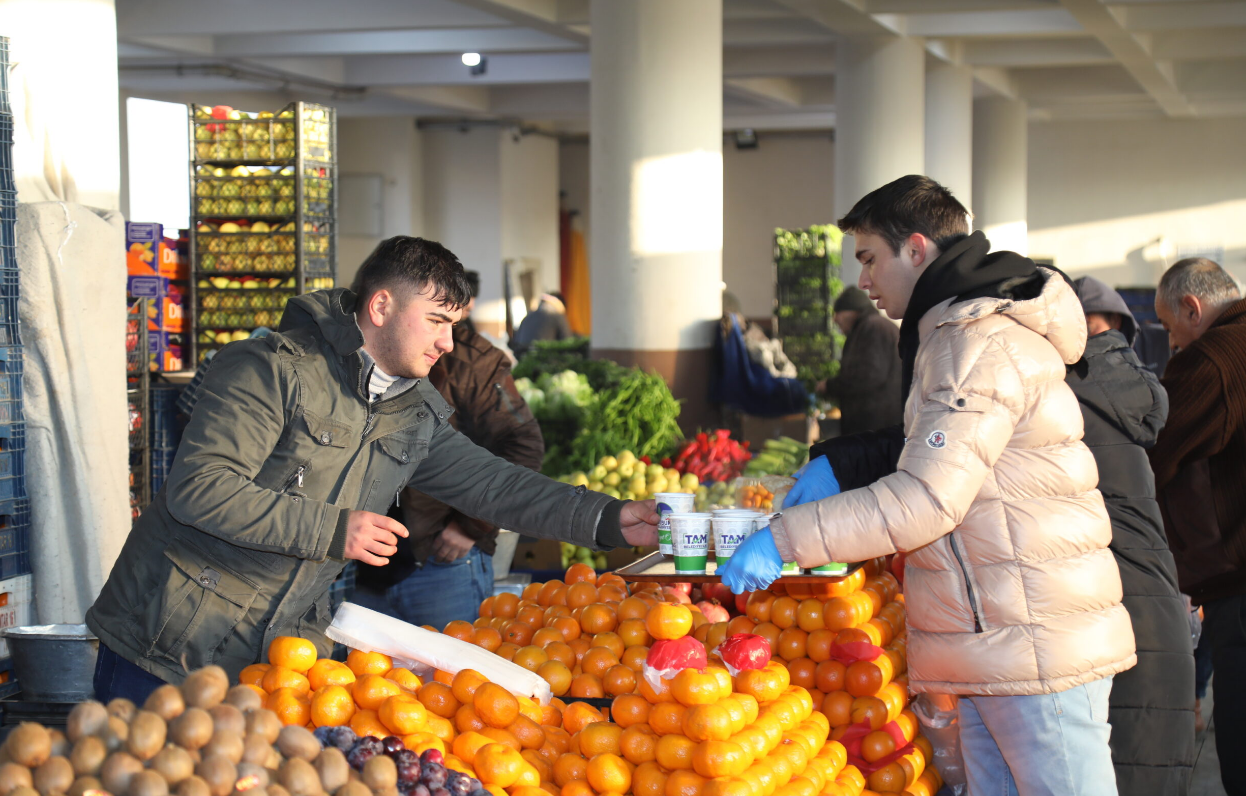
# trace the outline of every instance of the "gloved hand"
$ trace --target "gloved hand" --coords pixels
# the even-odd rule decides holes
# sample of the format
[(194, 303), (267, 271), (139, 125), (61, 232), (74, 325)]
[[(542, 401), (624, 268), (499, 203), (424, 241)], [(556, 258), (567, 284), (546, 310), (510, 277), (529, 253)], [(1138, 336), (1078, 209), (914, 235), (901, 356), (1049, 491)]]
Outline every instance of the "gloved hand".
[(840, 493), (840, 487), (828, 459), (824, 456), (819, 456), (809, 462), (793, 476), (798, 481), (789, 491), (783, 503), (785, 509), (805, 503), (817, 501)]
[(767, 527), (751, 534), (739, 545), (726, 565), (718, 570), (721, 579), (735, 594), (766, 589), (781, 575), (783, 562), (775, 544), (771, 530)]

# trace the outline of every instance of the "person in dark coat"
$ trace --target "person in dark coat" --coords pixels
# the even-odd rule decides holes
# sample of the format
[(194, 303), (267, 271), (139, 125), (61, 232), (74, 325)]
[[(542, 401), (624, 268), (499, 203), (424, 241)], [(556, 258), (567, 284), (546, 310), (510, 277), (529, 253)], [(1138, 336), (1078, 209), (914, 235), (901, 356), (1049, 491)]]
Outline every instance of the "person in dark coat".
[(1116, 675), (1110, 698), (1111, 745), (1119, 793), (1134, 796), (1179, 796), (1186, 794), (1196, 755), (1194, 719), (1194, 662), (1187, 610), (1177, 584), (1176, 567), (1164, 530), (1147, 449), (1153, 446), (1168, 416), (1168, 395), (1154, 374), (1143, 365), (1132, 348), (1138, 327), (1122, 296), (1099, 280), (1085, 276), (1073, 283), (1086, 315), (1089, 337), (1083, 359), (1069, 368), (1066, 380), (1080, 401), (1085, 427), (1084, 441), (1094, 456), (1099, 469), (1099, 486), (1112, 522), (1113, 538), (1110, 547), (1120, 568), (1124, 604), (1133, 622), (1138, 662), (1134, 668)]
[(836, 403), (841, 412), (840, 428), (843, 435), (876, 430), (900, 424), (903, 419), (903, 406), (901, 394), (901, 363), (898, 350), (900, 328), (881, 315), (863, 290), (848, 286), (833, 304), (834, 320), (846, 336), (838, 375), (819, 384), (818, 392)]
[(560, 293), (542, 294), (537, 309), (526, 316), (508, 343), (517, 358), (529, 350), (534, 342), (543, 340), (558, 341), (570, 338), (573, 334), (566, 316), (566, 310)]

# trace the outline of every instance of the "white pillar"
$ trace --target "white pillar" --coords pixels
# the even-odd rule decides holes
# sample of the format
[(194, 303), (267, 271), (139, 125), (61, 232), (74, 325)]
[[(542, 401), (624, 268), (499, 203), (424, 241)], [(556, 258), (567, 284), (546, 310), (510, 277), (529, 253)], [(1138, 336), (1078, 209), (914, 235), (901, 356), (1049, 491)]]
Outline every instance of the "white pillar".
[(993, 250), (1008, 250), (1024, 254), (1028, 252), (1027, 233), (1027, 110), (1025, 101), (988, 97), (974, 102), (973, 127), (974, 152), (973, 165), (974, 228), (982, 230), (991, 242)]
[(657, 370), (667, 377), (678, 397), (688, 398), (683, 425), (695, 428), (699, 402), (703, 405), (714, 324), (721, 314), (723, 197), (722, 174), (722, 0), (592, 0), (591, 137), (591, 201), (594, 218), (591, 255), (593, 346), (598, 355)]
[(925, 174), (949, 189), (964, 206), (972, 209), (973, 121), (973, 79), (971, 70), (967, 67), (938, 61), (928, 66), (925, 77)]
[[(924, 67), (925, 53), (920, 41), (901, 37), (854, 37), (841, 39), (837, 46), (836, 77), (835, 204), (836, 218), (842, 217), (866, 194), (900, 177), (924, 172), (924, 130), (925, 102)], [(847, 235), (844, 240), (843, 277), (846, 284), (856, 283), (861, 268), (853, 255), (853, 239)]]

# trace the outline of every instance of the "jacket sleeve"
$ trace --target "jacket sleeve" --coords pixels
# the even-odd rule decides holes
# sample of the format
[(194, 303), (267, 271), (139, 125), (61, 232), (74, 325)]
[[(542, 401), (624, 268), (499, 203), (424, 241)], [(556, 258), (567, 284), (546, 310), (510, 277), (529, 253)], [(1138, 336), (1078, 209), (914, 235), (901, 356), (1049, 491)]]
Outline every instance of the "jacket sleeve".
[(315, 560), (324, 560), (340, 527), (343, 540), (348, 510), (309, 498), (284, 494), (258, 486), (253, 480), (277, 444), (287, 422), (289, 388), (278, 355), (267, 338), (233, 343), (219, 351), (199, 390), (194, 411), (187, 426), (167, 482), (166, 495), (169, 512), (177, 521), (239, 546)]
[[(874, 396), (881, 390), (886, 389), (892, 362), (898, 359), (898, 345), (897, 338), (876, 322), (862, 318), (862, 327), (842, 363), (841, 370), (835, 378), (828, 380), (826, 392), (829, 398), (843, 398), (849, 396)], [(892, 325), (888, 320), (880, 322)]]
[(926, 391), (895, 471), (870, 485), (785, 511), (770, 526), (783, 561), (795, 561), (810, 568), (831, 561), (858, 561), (924, 546), (955, 529), (963, 520), (993, 466), (1011, 438), (1025, 404), (1025, 390), (1019, 373), (998, 341), (965, 331), (939, 369), (947, 376)]
[(810, 460), (824, 455), (830, 464), (840, 486), (841, 492), (868, 486), (879, 479), (896, 471), (897, 464), (904, 446), (904, 434), (902, 424), (888, 428), (833, 438), (817, 443), (810, 448)]
[(548, 538), (593, 548), (614, 546), (620, 537), (617, 532), (598, 534), (598, 527), (603, 517), (613, 517), (617, 527), (618, 509), (623, 504), (606, 495), (555, 481), (522, 466), (509, 463), (473, 443), (446, 423), (440, 423), (434, 432), (427, 457), (415, 471), (409, 486), (449, 505), (466, 515), (488, 523), (539, 538)]
[(1170, 360), (1162, 383), (1168, 394), (1170, 405), (1174, 408), (1156, 443), (1148, 452), (1155, 477), (1157, 491), (1164, 489), (1185, 465), (1211, 456), (1225, 449), (1234, 430), (1230, 422), (1223, 378), (1211, 360), (1197, 350), (1180, 352)]

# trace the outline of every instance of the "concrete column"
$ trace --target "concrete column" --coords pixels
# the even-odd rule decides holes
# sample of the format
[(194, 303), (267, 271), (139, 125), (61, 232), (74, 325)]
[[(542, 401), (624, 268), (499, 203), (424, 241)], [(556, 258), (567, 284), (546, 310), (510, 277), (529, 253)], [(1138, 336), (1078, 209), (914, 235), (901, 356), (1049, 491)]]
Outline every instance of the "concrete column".
[(703, 420), (714, 323), (721, 315), (723, 214), (722, 153), (722, 0), (592, 0), (591, 17), (593, 31), (591, 85), (591, 201), (594, 217), (590, 262), (592, 286), (593, 342), (595, 355), (659, 370), (667, 378), (676, 396), (686, 399), (681, 425), (690, 430)]
[(973, 78), (970, 68), (944, 62), (928, 64), (925, 77), (925, 174), (950, 189), (963, 205), (972, 209), (973, 121)]
[[(924, 51), (920, 41), (899, 37), (852, 37), (841, 39), (837, 46), (836, 79), (836, 135), (834, 180), (836, 217), (843, 217), (863, 195), (899, 177), (924, 172), (924, 126), (925, 112)], [(846, 284), (856, 284), (860, 268), (853, 255), (853, 239), (849, 236), (844, 239), (843, 275)]]
[(986, 98), (974, 102), (973, 125), (974, 154), (973, 163), (974, 228), (982, 230), (991, 242), (993, 250), (1009, 250), (1024, 254), (1028, 252), (1027, 233), (1027, 110), (1025, 102), (1003, 98)]

